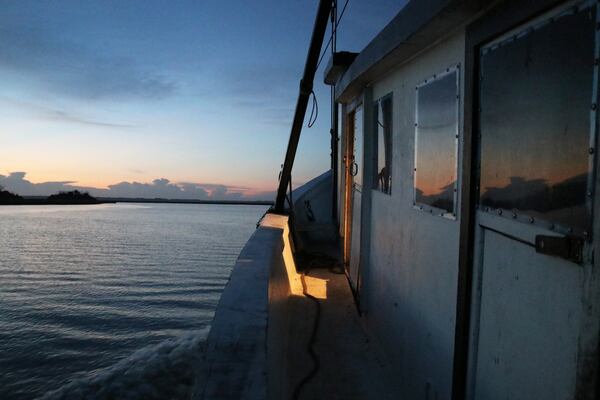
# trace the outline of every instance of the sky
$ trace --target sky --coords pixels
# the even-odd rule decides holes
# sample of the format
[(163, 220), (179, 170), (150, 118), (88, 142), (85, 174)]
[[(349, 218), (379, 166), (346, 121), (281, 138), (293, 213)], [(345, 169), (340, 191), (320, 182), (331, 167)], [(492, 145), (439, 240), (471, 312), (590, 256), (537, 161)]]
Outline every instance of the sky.
[[(272, 199), (285, 153), (318, 0), (196, 1), (137, 0), (119, 1), (56, 1), (4, 0), (0, 12), (0, 186), (24, 195), (42, 195), (75, 187), (88, 189), (92, 194), (135, 197)], [(300, 184), (329, 169), (329, 87), (322, 83), (326, 56), (314, 80), (319, 109), (318, 120), (310, 130), (304, 127), (293, 173), (294, 184)], [(405, 0), (350, 0), (338, 30), (338, 50), (359, 51), (401, 10)]]

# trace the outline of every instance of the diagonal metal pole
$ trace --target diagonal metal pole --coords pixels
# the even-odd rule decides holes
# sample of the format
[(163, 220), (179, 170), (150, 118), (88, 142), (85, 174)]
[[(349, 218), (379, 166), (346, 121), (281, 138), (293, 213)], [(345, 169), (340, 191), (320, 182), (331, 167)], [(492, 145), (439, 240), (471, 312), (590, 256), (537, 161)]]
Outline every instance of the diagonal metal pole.
[(332, 0), (320, 0), (317, 14), (314, 25), (309, 49), (302, 79), (300, 82), (300, 88), (289, 140), (276, 198), (274, 212), (281, 214), (284, 212), (284, 208), (286, 192), (291, 178), (291, 173), (307, 108), (309, 97), (313, 88), (313, 83), (321, 50), (330, 12), (332, 7)]

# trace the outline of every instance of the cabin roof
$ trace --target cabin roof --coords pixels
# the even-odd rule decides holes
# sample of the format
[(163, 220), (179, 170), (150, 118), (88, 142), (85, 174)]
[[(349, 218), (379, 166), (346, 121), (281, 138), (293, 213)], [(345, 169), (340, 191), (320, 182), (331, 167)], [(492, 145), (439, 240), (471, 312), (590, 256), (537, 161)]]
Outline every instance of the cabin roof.
[[(493, 1), (489, 0), (411, 0), (378, 35), (361, 51), (336, 83), (335, 95), (338, 102), (348, 102), (361, 93), (363, 87), (386, 73), (395, 66), (404, 62), (432, 44), (442, 39), (452, 32), (472, 19), (482, 10)], [(325, 71), (325, 77), (330, 73), (329, 68)], [(334, 64), (330, 61), (329, 67)]]

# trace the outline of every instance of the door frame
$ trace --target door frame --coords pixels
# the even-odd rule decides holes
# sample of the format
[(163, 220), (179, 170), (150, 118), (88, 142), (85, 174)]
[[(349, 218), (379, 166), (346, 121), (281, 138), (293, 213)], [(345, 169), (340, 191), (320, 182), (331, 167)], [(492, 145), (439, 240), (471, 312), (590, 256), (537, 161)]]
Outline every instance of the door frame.
[[(344, 152), (343, 162), (344, 168), (344, 174), (343, 229), (344, 235), (342, 249), (344, 269), (345, 273), (350, 283), (349, 266), (351, 249), (352, 233), (352, 219), (354, 211), (353, 202), (354, 177), (351, 173), (351, 165), (355, 161), (354, 150), (355, 113), (361, 105), (363, 108), (363, 140), (364, 142), (364, 112), (363, 95), (360, 95), (344, 107)], [(355, 288), (350, 285), (356, 301), (358, 302), (357, 294), (360, 288), (360, 263), (359, 266), (359, 272)], [(364, 164), (360, 170), (364, 171)], [(363, 142), (363, 155), (364, 157), (364, 144)], [(363, 182), (363, 192), (364, 190), (364, 180)], [(362, 220), (362, 211), (361, 213), (361, 222)]]
[[(472, 340), (475, 332), (471, 322), (474, 281), (477, 277), (475, 273), (477, 262), (475, 251), (476, 247), (476, 203), (478, 188), (477, 162), (478, 158), (478, 133), (479, 75), (479, 51), (484, 44), (521, 25), (563, 4), (578, 4), (582, 1), (539, 0), (535, 2), (523, 2), (515, 0), (507, 0), (488, 8), (483, 16), (466, 27), (465, 43), (464, 98), (464, 120), (463, 137), (465, 150), (462, 157), (463, 167), (460, 171), (459, 188), (461, 201), (459, 205), (460, 225), (460, 237), (454, 356), (452, 394), (452, 400), (465, 400), (470, 393), (471, 367), (476, 356), (476, 343)], [(576, 390), (578, 399), (592, 399), (598, 393), (600, 365), (598, 335), (600, 331), (600, 274), (597, 267), (589, 266), (584, 272), (584, 320), (580, 325), (586, 328), (587, 336), (585, 340), (588, 347), (585, 351), (579, 350), (579, 356), (584, 358), (578, 362)], [(595, 217), (591, 236), (600, 239), (600, 221)], [(595, 174), (595, 186), (600, 189), (600, 178), (597, 161), (593, 170)], [(593, 200), (592, 215), (600, 215), (600, 201)], [(600, 255), (600, 240), (594, 240), (593, 251)], [(597, 32), (596, 49), (600, 45)], [(598, 128), (598, 119), (596, 115), (596, 131)], [(596, 92), (598, 91), (598, 82), (596, 81)]]

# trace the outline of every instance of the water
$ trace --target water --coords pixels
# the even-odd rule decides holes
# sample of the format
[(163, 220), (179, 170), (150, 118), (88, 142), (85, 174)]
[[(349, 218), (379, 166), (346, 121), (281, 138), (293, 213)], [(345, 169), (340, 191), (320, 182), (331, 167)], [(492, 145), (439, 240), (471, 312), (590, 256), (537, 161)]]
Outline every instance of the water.
[(206, 334), (220, 295), (239, 252), (254, 230), (256, 222), (267, 208), (263, 206), (132, 204), (83, 206), (0, 206), (0, 399), (28, 399), (46, 395), (50, 398), (75, 398), (101, 393), (108, 397), (119, 392), (119, 398), (176, 398), (183, 395), (191, 384), (190, 367)]

